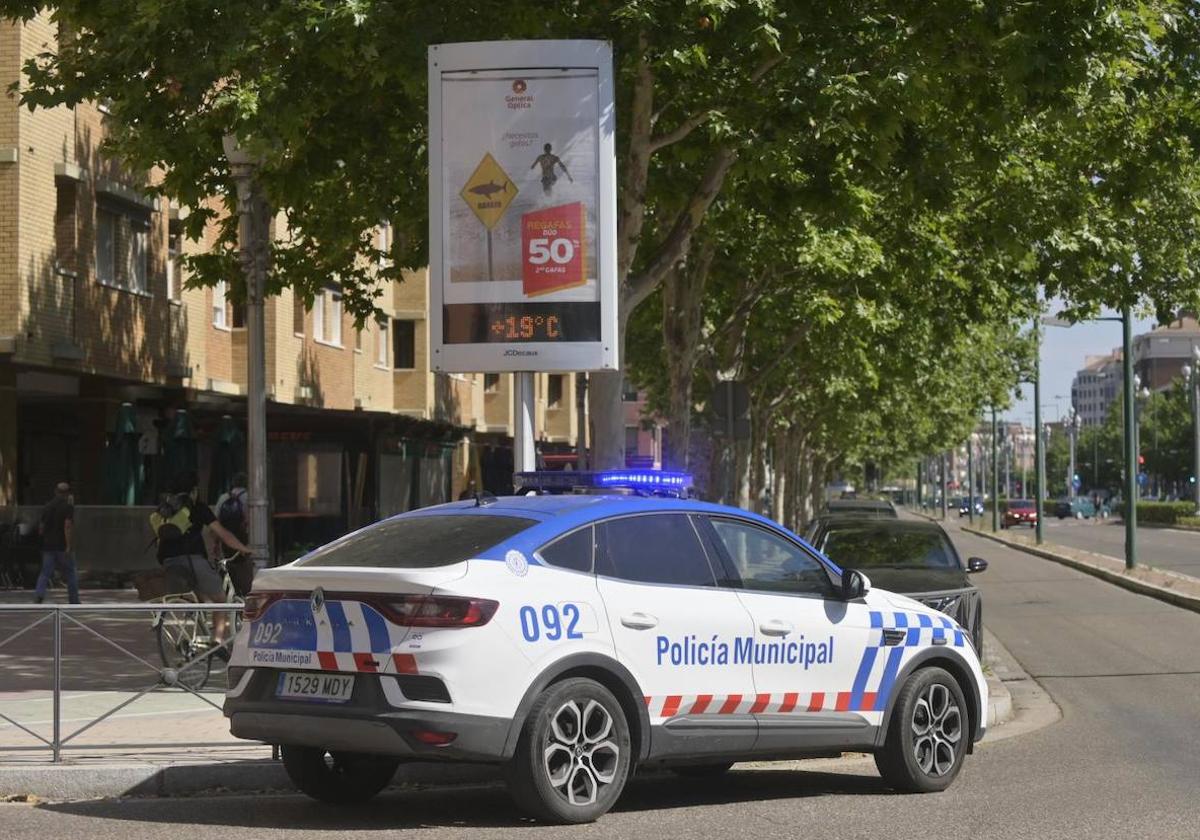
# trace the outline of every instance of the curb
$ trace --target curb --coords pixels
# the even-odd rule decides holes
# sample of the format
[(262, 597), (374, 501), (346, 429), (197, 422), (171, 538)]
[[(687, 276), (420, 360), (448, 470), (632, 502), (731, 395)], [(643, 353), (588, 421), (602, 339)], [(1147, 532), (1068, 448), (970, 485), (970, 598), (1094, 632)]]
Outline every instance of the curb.
[(1139, 594), (1145, 595), (1196, 612), (1200, 612), (1200, 597), (1185, 594), (1166, 587), (1143, 581), (1092, 563), (1047, 549), (1016, 542), (986, 531), (971, 529), (962, 529), (967, 533), (993, 541), (1017, 550), (1062, 564)]
[[(267, 759), (234, 762), (203, 764), (150, 764), (146, 763), (12, 766), (0, 767), (0, 801), (7, 797), (29, 797), (57, 801), (120, 797), (185, 797), (215, 791), (249, 793), (267, 790), (294, 790), (281, 762)], [(500, 766), (468, 764), (423, 762), (400, 765), (391, 786), (466, 785), (490, 782), (500, 778)]]

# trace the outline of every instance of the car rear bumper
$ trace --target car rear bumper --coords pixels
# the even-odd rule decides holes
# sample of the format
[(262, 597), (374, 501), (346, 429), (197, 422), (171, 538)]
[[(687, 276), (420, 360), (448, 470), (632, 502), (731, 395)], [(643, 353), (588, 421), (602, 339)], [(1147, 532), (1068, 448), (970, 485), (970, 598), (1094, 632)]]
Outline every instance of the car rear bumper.
[[(462, 714), (439, 709), (432, 703), (397, 708), (394, 704), (397, 698), (404, 699), (395, 686), (395, 676), (358, 673), (350, 702), (330, 703), (279, 699), (274, 695), (280, 671), (258, 667), (239, 677), (237, 685), (227, 694), (223, 709), (235, 737), (275, 744), (287, 744), (402, 757), (417, 760), (448, 760), (492, 762), (501, 761), (512, 721), (502, 718)], [(439, 746), (420, 741), (419, 733), (454, 733), (451, 743)]]

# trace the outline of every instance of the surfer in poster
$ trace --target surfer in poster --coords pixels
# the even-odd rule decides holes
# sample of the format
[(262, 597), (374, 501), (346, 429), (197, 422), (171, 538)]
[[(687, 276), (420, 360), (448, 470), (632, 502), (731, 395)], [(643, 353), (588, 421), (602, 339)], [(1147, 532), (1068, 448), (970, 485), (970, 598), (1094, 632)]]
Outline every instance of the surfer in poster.
[(573, 183), (573, 178), (559, 157), (552, 153), (552, 146), (549, 142), (543, 146), (543, 154), (539, 155), (531, 166), (531, 170), (540, 165), (542, 169), (541, 182), (545, 195), (550, 196), (553, 186), (557, 182), (556, 167), (560, 168), (569, 181)]

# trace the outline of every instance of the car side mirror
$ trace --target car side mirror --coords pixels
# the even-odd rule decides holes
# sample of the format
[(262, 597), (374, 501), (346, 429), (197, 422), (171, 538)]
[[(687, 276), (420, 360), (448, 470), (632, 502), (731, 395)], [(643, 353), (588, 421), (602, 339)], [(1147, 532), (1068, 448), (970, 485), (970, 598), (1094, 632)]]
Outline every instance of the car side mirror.
[(988, 567), (988, 560), (978, 557), (972, 557), (968, 559), (967, 568), (967, 573), (976, 573), (985, 571)]
[(847, 601), (862, 599), (870, 590), (870, 581), (866, 575), (854, 569), (843, 569), (841, 582), (842, 598)]

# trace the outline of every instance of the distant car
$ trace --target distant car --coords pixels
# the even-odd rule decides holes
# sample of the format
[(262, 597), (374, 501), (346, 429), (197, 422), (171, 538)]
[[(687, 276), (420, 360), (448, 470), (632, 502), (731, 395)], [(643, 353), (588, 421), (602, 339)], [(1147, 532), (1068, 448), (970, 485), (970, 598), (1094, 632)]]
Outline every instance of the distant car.
[(1104, 518), (1108, 516), (1110, 512), (1108, 506), (1102, 502), (1098, 508), (1092, 498), (1080, 496), (1073, 499), (1061, 499), (1056, 501), (1054, 507), (1054, 514), (1058, 519), (1073, 518), (1079, 519), (1097, 517)]
[(984, 511), (983, 501), (977, 497), (973, 499), (968, 499), (967, 497), (963, 497), (958, 500), (958, 511), (960, 518), (968, 515), (973, 507), (975, 515), (983, 516)]
[(967, 575), (987, 570), (987, 560), (972, 556), (965, 565), (942, 527), (938, 523), (846, 517), (822, 517), (823, 521), (809, 532), (815, 536), (814, 546), (839, 566), (863, 571), (891, 591), (902, 594), (953, 617), (968, 632), (977, 652), (982, 650), (982, 597)]
[(879, 518), (898, 518), (894, 503), (886, 500), (864, 499), (839, 499), (827, 501), (824, 513), (834, 515), (858, 515)]
[(1022, 525), (1037, 526), (1037, 513), (1034, 500), (1025, 499), (1008, 500), (1002, 526), (1006, 528)]

